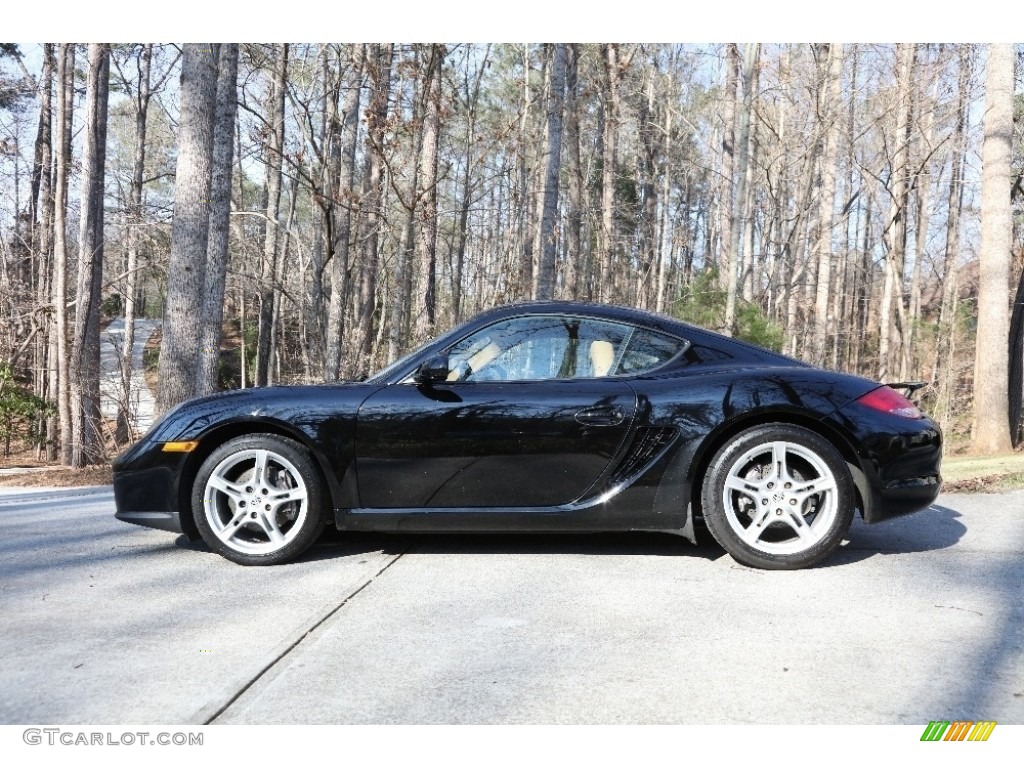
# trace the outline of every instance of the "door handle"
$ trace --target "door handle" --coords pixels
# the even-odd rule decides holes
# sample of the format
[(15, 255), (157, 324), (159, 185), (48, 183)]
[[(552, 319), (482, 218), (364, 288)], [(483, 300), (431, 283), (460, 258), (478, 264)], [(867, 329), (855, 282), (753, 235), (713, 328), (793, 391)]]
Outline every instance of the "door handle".
[(590, 426), (615, 426), (621, 423), (625, 417), (625, 413), (621, 408), (615, 407), (595, 407), (581, 410), (576, 413), (574, 417), (575, 421), (583, 425)]

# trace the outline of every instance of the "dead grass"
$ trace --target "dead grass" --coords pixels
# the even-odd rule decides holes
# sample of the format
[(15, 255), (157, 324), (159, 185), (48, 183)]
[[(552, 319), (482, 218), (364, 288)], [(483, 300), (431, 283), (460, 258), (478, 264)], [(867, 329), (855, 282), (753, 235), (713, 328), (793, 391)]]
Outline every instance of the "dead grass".
[(65, 467), (54, 467), (11, 475), (0, 475), (0, 487), (23, 487), (27, 488), (42, 487), (62, 487), (97, 486), (110, 485), (112, 481), (112, 473), (110, 465), (101, 465), (77, 469)]
[(944, 457), (942, 471), (944, 482), (943, 489), (948, 492), (996, 492), (1024, 488), (1024, 453), (1014, 453), (997, 456), (972, 456), (968, 455), (948, 457)]
[[(0, 457), (0, 479), (0, 487), (67, 487), (109, 485), (112, 481), (112, 473), (109, 461), (84, 468), (72, 468), (37, 457), (35, 446), (22, 442), (15, 442), (9, 455)], [(128, 446), (114, 443), (116, 422), (108, 420), (103, 423), (104, 445), (104, 455), (112, 459)]]

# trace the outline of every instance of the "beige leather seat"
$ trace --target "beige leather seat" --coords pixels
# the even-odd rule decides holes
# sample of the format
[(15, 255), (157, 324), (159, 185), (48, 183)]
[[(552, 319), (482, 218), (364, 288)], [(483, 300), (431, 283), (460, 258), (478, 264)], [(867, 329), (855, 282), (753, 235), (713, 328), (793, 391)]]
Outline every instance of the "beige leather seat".
[(604, 340), (596, 340), (591, 343), (589, 352), (592, 369), (592, 375), (595, 377), (603, 377), (608, 375), (614, 362), (615, 352), (612, 343)]
[[(467, 362), (468, 366), (469, 375), (482, 369), (496, 358), (501, 352), (500, 348), (495, 342), (491, 342), (471, 356)], [(460, 370), (452, 370), (449, 374), (446, 380), (450, 382), (459, 380)]]

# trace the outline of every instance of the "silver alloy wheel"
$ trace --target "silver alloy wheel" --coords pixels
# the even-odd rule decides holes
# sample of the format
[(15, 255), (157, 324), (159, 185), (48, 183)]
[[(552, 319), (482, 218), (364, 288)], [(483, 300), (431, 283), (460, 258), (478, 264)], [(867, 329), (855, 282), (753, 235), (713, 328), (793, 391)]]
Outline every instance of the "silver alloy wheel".
[(786, 441), (773, 441), (758, 445), (743, 453), (730, 467), (722, 494), (723, 508), (729, 525), (737, 536), (750, 547), (772, 555), (790, 555), (807, 551), (829, 534), (838, 513), (839, 493), (836, 477), (824, 459), (815, 452), (800, 444)]
[(205, 519), (214, 533), (228, 547), (243, 554), (264, 555), (276, 552), (288, 545), (302, 530), (309, 508), (307, 487), (299, 471), (290, 461), (275, 451), (263, 449), (246, 449), (232, 454), (217, 464), (206, 483), (203, 501)]

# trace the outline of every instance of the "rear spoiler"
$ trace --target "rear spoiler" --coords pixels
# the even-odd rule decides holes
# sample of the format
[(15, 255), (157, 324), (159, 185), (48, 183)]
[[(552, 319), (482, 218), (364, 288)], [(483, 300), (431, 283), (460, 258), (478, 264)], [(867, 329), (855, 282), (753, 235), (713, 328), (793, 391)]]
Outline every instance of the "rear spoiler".
[(928, 386), (928, 382), (918, 381), (914, 382), (887, 383), (884, 385), (897, 390), (905, 390), (908, 396), (911, 396), (918, 390)]

